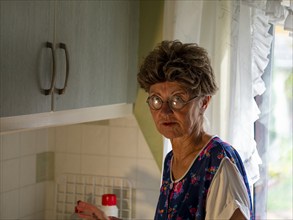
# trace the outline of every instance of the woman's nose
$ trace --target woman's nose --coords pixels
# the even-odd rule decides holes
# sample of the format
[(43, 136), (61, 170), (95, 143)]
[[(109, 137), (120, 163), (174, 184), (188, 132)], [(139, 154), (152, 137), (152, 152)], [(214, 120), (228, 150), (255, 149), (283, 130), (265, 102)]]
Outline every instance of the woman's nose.
[(161, 110), (161, 113), (165, 114), (169, 114), (173, 113), (173, 111), (168, 102), (163, 102)]

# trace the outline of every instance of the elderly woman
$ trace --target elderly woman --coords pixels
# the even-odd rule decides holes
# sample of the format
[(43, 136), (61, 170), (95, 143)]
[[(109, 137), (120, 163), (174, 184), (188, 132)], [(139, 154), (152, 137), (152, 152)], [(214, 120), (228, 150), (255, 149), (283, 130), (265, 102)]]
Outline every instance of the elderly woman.
[[(138, 81), (141, 87), (149, 94), (147, 101), (154, 121), (159, 132), (171, 141), (172, 151), (167, 154), (164, 163), (163, 177), (160, 191), (160, 195), (156, 210), (154, 219), (159, 220), (176, 219), (253, 219), (250, 192), (245, 170), (240, 157), (233, 147), (216, 136), (207, 133), (204, 129), (204, 113), (217, 89), (213, 72), (207, 52), (196, 44), (184, 44), (178, 41), (163, 41), (147, 56), (138, 73)], [(79, 212), (89, 209), (99, 218), (106, 218), (100, 210), (85, 203), (81, 202), (78, 208)]]

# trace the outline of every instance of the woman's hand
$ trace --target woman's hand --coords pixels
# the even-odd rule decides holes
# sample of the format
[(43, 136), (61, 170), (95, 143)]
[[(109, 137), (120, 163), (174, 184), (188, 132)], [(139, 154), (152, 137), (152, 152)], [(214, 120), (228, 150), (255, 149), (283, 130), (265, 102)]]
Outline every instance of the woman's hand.
[(105, 214), (102, 210), (98, 209), (97, 207), (93, 205), (82, 201), (78, 201), (77, 204), (76, 208), (75, 206), (75, 211), (78, 215), (79, 217), (88, 219), (93, 220), (109, 220), (111, 219), (107, 216)]

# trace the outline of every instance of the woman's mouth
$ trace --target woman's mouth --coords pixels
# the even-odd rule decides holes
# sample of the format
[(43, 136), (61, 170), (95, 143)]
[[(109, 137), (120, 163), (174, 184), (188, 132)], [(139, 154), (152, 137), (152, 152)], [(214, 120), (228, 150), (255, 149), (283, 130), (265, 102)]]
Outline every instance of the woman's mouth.
[(177, 123), (173, 122), (163, 122), (162, 125), (165, 126), (169, 126), (167, 127), (175, 125)]

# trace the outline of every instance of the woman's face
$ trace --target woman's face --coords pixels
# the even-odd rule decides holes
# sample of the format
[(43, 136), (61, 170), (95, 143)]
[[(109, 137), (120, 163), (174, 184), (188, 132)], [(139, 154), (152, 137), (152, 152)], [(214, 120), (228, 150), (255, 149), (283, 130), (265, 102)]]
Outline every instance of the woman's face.
[[(200, 121), (202, 120), (201, 105), (202, 101), (198, 98), (192, 99), (191, 95), (180, 84), (176, 82), (165, 82), (152, 85), (149, 92), (149, 97), (155, 97), (155, 99), (162, 99), (163, 103), (161, 108), (157, 110), (150, 108), (151, 113), (157, 128), (159, 132), (167, 138), (171, 139), (179, 137), (188, 136), (192, 134), (194, 130), (198, 129), (202, 129)], [(180, 110), (173, 110), (167, 102), (170, 98), (174, 96), (181, 100), (186, 101), (192, 100), (182, 107)]]

